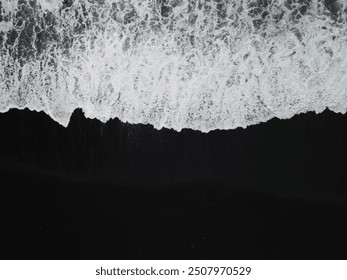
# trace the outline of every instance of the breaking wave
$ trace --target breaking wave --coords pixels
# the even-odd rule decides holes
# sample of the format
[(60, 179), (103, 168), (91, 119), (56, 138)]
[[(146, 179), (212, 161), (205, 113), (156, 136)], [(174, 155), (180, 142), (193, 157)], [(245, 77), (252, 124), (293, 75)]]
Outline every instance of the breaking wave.
[(206, 132), (215, 129), (232, 129), (266, 121), (274, 117), (289, 118), (298, 113), (310, 111), (321, 112), (326, 108), (344, 114), (347, 109), (347, 5), (343, 0), (126, 0), (1, 0), (0, 5), (0, 112), (5, 112), (12, 108), (25, 108), (45, 112), (62, 125), (67, 126), (73, 111), (80, 107), (86, 116), (104, 121), (115, 118), (132, 123), (148, 123), (159, 129), (165, 127), (179, 130), (189, 128)]

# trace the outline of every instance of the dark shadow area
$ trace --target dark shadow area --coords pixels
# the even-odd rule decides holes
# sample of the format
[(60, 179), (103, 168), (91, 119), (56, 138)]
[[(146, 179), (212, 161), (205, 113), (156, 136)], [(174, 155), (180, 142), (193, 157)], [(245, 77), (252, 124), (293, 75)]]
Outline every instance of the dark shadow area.
[(274, 119), (266, 123), (243, 129), (205, 133), (189, 130), (180, 132), (164, 129), (159, 131), (148, 125), (132, 125), (113, 120), (105, 124), (95, 120), (86, 119), (81, 111), (74, 112), (68, 129), (60, 126), (43, 113), (12, 110), (0, 116), (1, 137), (0, 160), (1, 179), (0, 212), (3, 245), (0, 254), (1, 259), (345, 259), (347, 255), (346, 207), (347, 116), (327, 111), (321, 114), (308, 113), (286, 120)]

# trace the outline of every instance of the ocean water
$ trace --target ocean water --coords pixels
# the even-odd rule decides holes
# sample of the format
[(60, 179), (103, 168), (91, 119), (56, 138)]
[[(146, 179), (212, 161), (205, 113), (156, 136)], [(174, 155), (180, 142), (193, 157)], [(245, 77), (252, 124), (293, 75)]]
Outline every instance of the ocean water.
[(308, 111), (319, 113), (328, 108), (334, 112), (345, 113), (347, 108), (347, 3), (342, 0), (148, 0), (142, 1), (128, 0), (0, 0), (0, 113), (15, 108), (43, 111), (63, 126), (67, 126), (74, 109), (81, 108), (87, 118), (96, 118), (104, 122), (117, 117), (123, 122), (149, 124), (158, 129), (165, 127), (179, 131), (185, 127), (206, 132), (217, 129), (232, 129), (256, 124), (276, 117), (283, 119)]

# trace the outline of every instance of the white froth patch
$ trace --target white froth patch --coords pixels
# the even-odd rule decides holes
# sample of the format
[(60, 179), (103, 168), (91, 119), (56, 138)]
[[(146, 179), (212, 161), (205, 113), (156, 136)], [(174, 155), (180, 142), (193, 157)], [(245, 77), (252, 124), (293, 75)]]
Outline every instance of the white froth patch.
[[(132, 123), (149, 123), (159, 129), (163, 127), (177, 129), (190, 128), (206, 132), (215, 129), (229, 129), (244, 127), (266, 121), (274, 117), (289, 118), (297, 114), (309, 111), (321, 112), (326, 108), (345, 114), (347, 108), (347, 35), (346, 6), (337, 1), (332, 5), (335, 15), (324, 6), (322, 0), (312, 0), (310, 6), (291, 5), (289, 0), (270, 0), (266, 1), (244, 0), (196, 1), (168, 0), (167, 5), (159, 6), (158, 1), (106, 0), (75, 1), (69, 10), (62, 6), (62, 1), (41, 0), (30, 6), (26, 0), (4, 0), (6, 13), (15, 10), (28, 15), (25, 20), (12, 15), (7, 21), (0, 22), (4, 40), (0, 41), (0, 113), (13, 108), (28, 108), (39, 111), (43, 110), (62, 125), (68, 125), (71, 114), (77, 108), (82, 108), (86, 116), (104, 121), (113, 118)], [(257, 6), (256, 2), (269, 4)]]
[(44, 10), (55, 11), (59, 9), (63, 6), (62, 1), (63, 0), (38, 0), (39, 3)]

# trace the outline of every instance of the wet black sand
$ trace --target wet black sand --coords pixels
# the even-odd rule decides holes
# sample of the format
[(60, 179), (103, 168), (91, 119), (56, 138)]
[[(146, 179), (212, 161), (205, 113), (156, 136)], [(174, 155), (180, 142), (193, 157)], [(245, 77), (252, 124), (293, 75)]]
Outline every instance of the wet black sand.
[(347, 259), (347, 230), (345, 226), (347, 202), (347, 116), (326, 111), (322, 114), (307, 113), (285, 121), (275, 119), (263, 124), (229, 131), (216, 131), (206, 134), (186, 129), (179, 133), (166, 129), (158, 131), (149, 125), (136, 125), (124, 124), (116, 120), (103, 124), (98, 121), (86, 119), (80, 111), (75, 112), (68, 128), (63, 128), (44, 114), (27, 111), (12, 110), (5, 114), (0, 114), (0, 173), (2, 180), (0, 191), (0, 212), (2, 244), (0, 259)]

